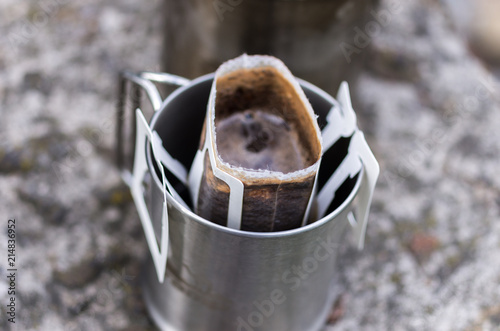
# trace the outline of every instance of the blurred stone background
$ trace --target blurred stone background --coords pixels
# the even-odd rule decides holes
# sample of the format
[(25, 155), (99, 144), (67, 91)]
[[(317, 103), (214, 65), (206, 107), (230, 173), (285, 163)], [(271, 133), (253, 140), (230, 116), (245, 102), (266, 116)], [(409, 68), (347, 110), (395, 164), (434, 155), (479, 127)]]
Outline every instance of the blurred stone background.
[[(353, 91), (358, 99), (358, 121), (380, 163), (382, 171), (373, 204), (364, 251), (359, 252), (347, 241), (340, 252), (337, 288), (339, 295), (325, 330), (500, 330), (500, 180), (498, 175), (500, 148), (500, 105), (496, 66), (500, 63), (498, 4), (485, 0), (399, 0), (400, 10), (392, 16), (390, 23), (371, 38), (365, 67)], [(0, 289), (0, 330), (154, 330), (141, 299), (139, 284), (141, 261), (147, 251), (139, 220), (129, 194), (112, 164), (117, 71), (124, 68), (135, 70), (158, 70), (162, 37), (161, 1), (137, 1), (2, 0), (0, 7), (0, 211), (3, 227), (0, 233)], [(16, 218), (17, 240), (17, 324), (6, 322), (7, 284), (6, 275), (7, 219)]]

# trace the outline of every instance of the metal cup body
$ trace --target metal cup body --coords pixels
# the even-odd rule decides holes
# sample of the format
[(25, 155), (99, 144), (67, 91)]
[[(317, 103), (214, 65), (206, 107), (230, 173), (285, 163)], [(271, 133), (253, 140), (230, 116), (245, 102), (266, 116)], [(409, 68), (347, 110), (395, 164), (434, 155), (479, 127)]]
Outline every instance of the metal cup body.
[[(170, 247), (164, 283), (159, 283), (152, 260), (146, 262), (143, 278), (143, 292), (148, 309), (156, 324), (163, 330), (204, 330), (261, 330), (290, 331), (319, 330), (324, 324), (334, 299), (333, 284), (336, 272), (335, 260), (349, 225), (347, 218), (353, 200), (357, 194), (362, 176), (358, 176), (357, 180), (344, 201), (331, 214), (307, 226), (287, 231), (268, 233), (245, 232), (217, 225), (194, 214), (172, 199), (168, 199)], [(207, 75), (193, 81), (188, 85), (177, 90), (166, 99), (162, 107), (153, 117), (150, 127), (158, 132), (166, 149), (180, 161), (188, 163), (196, 151), (213, 75)], [(147, 194), (154, 227), (159, 239), (163, 193), (161, 183), (151, 160), (151, 151), (147, 149), (151, 181)], [(324, 92), (309, 84), (300, 82), (316, 113), (324, 117), (332, 105)]]

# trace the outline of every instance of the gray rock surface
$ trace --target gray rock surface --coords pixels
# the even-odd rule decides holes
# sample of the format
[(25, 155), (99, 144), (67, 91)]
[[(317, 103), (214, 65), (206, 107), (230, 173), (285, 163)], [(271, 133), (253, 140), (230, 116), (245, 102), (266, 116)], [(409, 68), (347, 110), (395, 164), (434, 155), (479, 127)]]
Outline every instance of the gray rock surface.
[(358, 110), (361, 127), (369, 132), (369, 142), (378, 158), (382, 169), (370, 218), (365, 251), (357, 252), (350, 248), (342, 255), (340, 291), (344, 293), (344, 314), (327, 330), (498, 330), (500, 326), (499, 285), (500, 261), (500, 182), (497, 175), (500, 148), (498, 128), (500, 124), (499, 91), (497, 82), (479, 60), (470, 54), (465, 40), (458, 36), (442, 5), (436, 1), (403, 1), (399, 12), (385, 29), (373, 37), (370, 58), (357, 90), (361, 106)]
[[(0, 251), (7, 252), (6, 219), (15, 217), (17, 236), (17, 319), (15, 325), (7, 322), (5, 313), (7, 300), (6, 253), (0, 260), (0, 330), (155, 330), (145, 311), (138, 285), (142, 259), (147, 252), (143, 234), (129, 194), (111, 163), (116, 95), (116, 74), (119, 69), (158, 70), (161, 36), (160, 0), (142, 2), (127, 0), (118, 2), (90, 0), (72, 2), (64, 0), (28, 1), (3, 0), (0, 4), (0, 211), (3, 226), (0, 232)], [(498, 174), (500, 147), (500, 103), (497, 82), (485, 66), (473, 56), (439, 1), (397, 1), (398, 8), (387, 25), (371, 36), (368, 62), (356, 88), (358, 119), (381, 166), (381, 174), (370, 217), (365, 250), (360, 252), (347, 243), (341, 251), (337, 287), (339, 295), (326, 330), (498, 330), (500, 323), (500, 180)], [(387, 0), (382, 5), (389, 6), (395, 1)]]
[[(128, 191), (111, 163), (117, 71), (124, 68), (157, 70), (161, 21), (156, 12), (159, 2), (154, 1), (144, 4), (134, 1), (112, 2), (51, 0), (47, 1), (2, 1), (0, 8), (1, 49), (0, 54), (0, 90), (1, 100), (0, 117), (0, 213), (3, 217), (0, 244), (3, 258), (0, 263), (0, 330), (154, 330), (144, 308), (139, 288), (140, 262), (146, 252), (142, 231)], [(7, 284), (6, 279), (7, 246), (6, 225), (8, 218), (15, 218), (17, 229), (17, 319), (15, 325), (6, 321)]]

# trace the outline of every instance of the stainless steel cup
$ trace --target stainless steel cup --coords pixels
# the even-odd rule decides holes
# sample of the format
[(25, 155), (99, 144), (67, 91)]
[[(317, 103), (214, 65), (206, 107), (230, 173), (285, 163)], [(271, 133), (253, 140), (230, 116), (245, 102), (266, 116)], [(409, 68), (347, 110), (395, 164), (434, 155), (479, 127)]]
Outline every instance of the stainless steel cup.
[[(364, 171), (363, 168), (356, 176), (346, 181), (339, 190), (327, 216), (303, 227), (282, 232), (258, 233), (236, 230), (215, 224), (198, 216), (167, 194), (169, 226), (169, 248), (164, 283), (159, 282), (154, 264), (151, 258), (146, 262), (142, 283), (145, 301), (155, 323), (163, 330), (187, 331), (234, 330), (248, 331), (257, 330), (290, 331), (319, 330), (324, 324), (334, 299), (332, 283), (336, 272), (335, 262), (339, 247), (345, 243), (344, 238), (352, 220), (348, 217), (354, 199), (360, 190)], [(150, 122), (150, 127), (158, 133), (166, 150), (188, 168), (197, 149), (213, 75), (207, 75), (194, 80), (174, 91), (163, 103)], [(146, 199), (157, 241), (160, 242), (164, 187), (151, 153), (151, 148), (146, 145), (145, 150), (150, 179), (145, 191)], [(299, 81), (319, 118), (320, 127), (325, 125), (327, 112), (338, 102), (320, 89), (304, 81)], [(344, 138), (332, 148), (338, 149), (329, 157), (324, 159), (320, 169), (335, 169), (346, 155), (349, 138)], [(322, 175), (320, 170), (318, 186), (324, 185), (327, 175)]]

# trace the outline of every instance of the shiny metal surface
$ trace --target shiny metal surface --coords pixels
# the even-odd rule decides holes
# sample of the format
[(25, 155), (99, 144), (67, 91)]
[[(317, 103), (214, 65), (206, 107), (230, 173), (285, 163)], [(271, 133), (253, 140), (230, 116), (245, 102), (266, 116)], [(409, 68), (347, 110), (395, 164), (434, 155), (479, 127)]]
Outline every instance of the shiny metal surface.
[[(155, 322), (163, 330), (187, 331), (205, 330), (285, 330), (290, 331), (319, 330), (323, 325), (333, 302), (332, 282), (335, 271), (336, 255), (349, 226), (347, 215), (359, 187), (362, 176), (358, 176), (342, 204), (326, 217), (304, 227), (288, 231), (268, 233), (258, 233), (235, 230), (212, 223), (194, 214), (169, 197), (168, 203), (170, 240), (170, 247), (164, 284), (159, 284), (152, 260), (146, 262), (143, 277), (143, 292), (148, 309)], [(205, 113), (209, 91), (213, 76), (209, 75), (195, 80), (171, 94), (163, 103), (161, 109), (153, 117), (151, 127), (159, 133), (167, 150), (176, 158), (187, 165), (194, 155)], [(149, 169), (153, 172), (147, 195), (154, 225), (158, 237), (162, 202), (161, 184), (151, 161), (150, 151), (147, 147)], [(300, 82), (321, 120), (335, 101), (323, 92), (310, 84)]]

